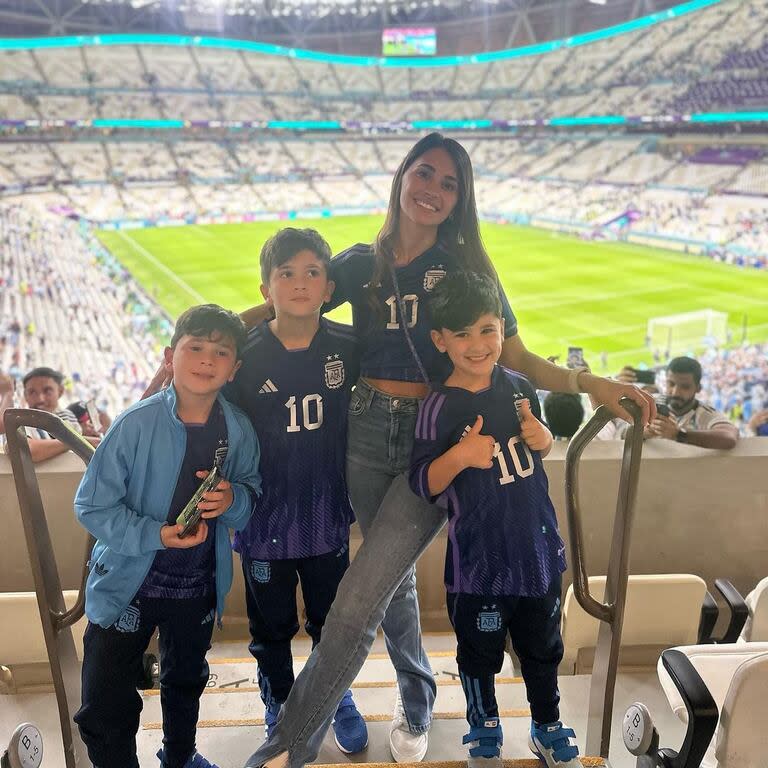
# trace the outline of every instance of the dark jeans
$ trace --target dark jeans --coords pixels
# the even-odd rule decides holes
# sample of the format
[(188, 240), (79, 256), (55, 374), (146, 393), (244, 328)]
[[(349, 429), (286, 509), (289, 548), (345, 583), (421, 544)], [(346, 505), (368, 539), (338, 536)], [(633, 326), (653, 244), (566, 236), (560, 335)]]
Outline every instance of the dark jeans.
[(349, 548), (347, 544), (338, 550), (318, 556), (296, 559), (261, 561), (252, 559), (246, 555), (241, 556), (246, 588), (246, 604), (252, 641), (248, 648), (258, 663), (258, 673), (262, 699), (266, 705), (285, 702), (294, 682), (291, 648), (291, 641), (299, 629), (296, 598), (296, 589), (300, 580), (307, 618), (304, 628), (312, 639), (313, 647), (320, 641), (321, 632), (341, 579), (349, 564)]
[(209, 678), (209, 668), (205, 657), (210, 644), (215, 618), (215, 593), (201, 598), (185, 599), (135, 598), (114, 625), (106, 629), (89, 622), (85, 632), (82, 674), (82, 705), (74, 717), (92, 763), (99, 768), (139, 768), (136, 753), (136, 735), (143, 703), (136, 686), (144, 653), (155, 630), (159, 628), (161, 705), (163, 716), (164, 767), (181, 768), (195, 750), (195, 738), (200, 698)]
[(457, 636), (457, 662), (465, 689), (464, 677), (473, 679), (470, 688), (477, 692), (476, 697), (468, 698), (467, 718), (471, 725), (478, 725), (487, 716), (497, 716), (498, 712), (492, 678), (502, 667), (506, 636), (509, 632), (513, 647), (519, 659), (533, 718), (537, 723), (549, 723), (559, 720), (559, 694), (557, 682), (557, 670), (563, 654), (563, 646), (560, 631), (560, 602), (561, 580), (558, 574), (545, 597), (498, 597), (448, 593), (447, 598), (448, 613)]

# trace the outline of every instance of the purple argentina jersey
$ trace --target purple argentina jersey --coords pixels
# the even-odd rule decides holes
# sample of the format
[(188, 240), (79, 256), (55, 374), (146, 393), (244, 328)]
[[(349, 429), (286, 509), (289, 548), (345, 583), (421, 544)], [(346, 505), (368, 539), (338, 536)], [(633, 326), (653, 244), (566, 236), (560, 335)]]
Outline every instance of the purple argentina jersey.
[[(324, 308), (325, 312), (347, 301), (352, 304), (354, 329), (362, 344), (361, 375), (365, 377), (403, 381), (422, 382), (422, 376), (404, 335), (398, 304), (390, 275), (386, 275), (383, 284), (376, 290), (382, 311), (378, 314), (370, 307), (368, 287), (375, 266), (372, 245), (358, 244), (336, 256), (330, 263), (329, 277), (336, 285), (331, 301)], [(398, 284), (405, 308), (409, 333), (430, 380), (443, 381), (450, 372), (450, 361), (435, 348), (430, 336), (430, 315), (428, 305), (430, 292), (441, 278), (447, 274), (465, 268), (458, 257), (437, 244), (406, 265), (396, 270)], [(502, 289), (500, 289), (506, 337), (517, 334), (517, 323)]]
[(409, 484), (416, 493), (431, 501), (427, 481), (428, 465), (459, 441), (475, 422), (478, 415), (483, 417), (482, 434), (492, 435), (497, 443), (491, 469), (467, 468), (458, 474), (450, 486), (437, 497), (437, 503), (447, 509), (449, 517), (445, 577), (447, 592), (482, 595), (539, 597), (546, 594), (553, 578), (566, 569), (564, 546), (558, 532), (556, 515), (548, 493), (548, 483), (539, 452), (530, 450), (520, 436), (520, 425), (514, 406), (515, 398), (529, 398), (533, 414), (540, 418), (540, 408), (535, 391), (525, 377), (496, 365), (489, 389), (474, 393), (457, 387), (437, 386), (422, 403), (417, 421)]
[(358, 373), (357, 344), (351, 327), (321, 319), (319, 328), (309, 348), (287, 351), (265, 323), (250, 331), (241, 366), (233, 382), (223, 393), (248, 414), (258, 435), (262, 450), (259, 469), (262, 477), (262, 494), (257, 500), (247, 528), (235, 534), (234, 549), (255, 559), (268, 560), (301, 558), (324, 554), (337, 549), (348, 541), (350, 526), (354, 519), (348, 497), (345, 474), (347, 413), (350, 392)]

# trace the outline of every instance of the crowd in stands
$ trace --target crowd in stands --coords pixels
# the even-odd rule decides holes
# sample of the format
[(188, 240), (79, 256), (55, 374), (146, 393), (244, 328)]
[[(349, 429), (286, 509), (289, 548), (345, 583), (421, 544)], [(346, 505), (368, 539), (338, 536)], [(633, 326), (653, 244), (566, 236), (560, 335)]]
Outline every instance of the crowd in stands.
[(699, 357), (704, 373), (702, 384), (704, 395), (703, 399), (717, 410), (726, 413), (734, 423), (741, 424), (744, 430), (754, 415), (768, 408), (768, 345), (745, 345), (730, 349), (722, 349), (712, 348)]
[(543, 55), (454, 67), (389, 68), (383, 78), (375, 67), (358, 67), (248, 52), (174, 46), (88, 46), (81, 49), (0, 52), (0, 65), (6, 85), (0, 88), (0, 118), (19, 119), (170, 118), (196, 120), (342, 119), (388, 121), (449, 118), (536, 119), (544, 117), (593, 114), (597, 104), (607, 113), (650, 115), (689, 112), (691, 108), (714, 109), (750, 105), (768, 96), (764, 75), (766, 6), (757, 0), (725, 0), (705, 9), (625, 34), (574, 47), (561, 46)]
[[(466, 139), (466, 146), (476, 164), (478, 206), (481, 213), (495, 218), (542, 220), (561, 224), (566, 229), (599, 237), (637, 234), (694, 244), (695, 250), (737, 265), (764, 267), (768, 256), (768, 148), (759, 142), (719, 142), (705, 138), (641, 139), (634, 136), (581, 139), (562, 137), (519, 138), (488, 136)], [(147, 141), (119, 142), (101, 141), (39, 145), (31, 143), (0, 145), (0, 199), (20, 201), (31, 196), (48, 208), (68, 209), (93, 222), (133, 219), (159, 220), (347, 207), (370, 209), (385, 207), (392, 175), (409, 142), (401, 138), (287, 139), (273, 137), (250, 141), (168, 141), (160, 145)], [(636, 211), (625, 230), (606, 227), (628, 210)]]
[[(0, 371), (18, 381), (33, 368), (42, 364), (66, 373), (64, 401), (94, 399), (101, 410), (114, 416), (140, 397), (153, 373), (153, 365), (169, 335), (170, 321), (85, 227), (69, 219), (43, 214), (22, 205), (1, 205), (0, 218)], [(768, 345), (744, 345), (728, 349), (713, 347), (700, 357), (704, 373), (700, 400), (727, 414), (747, 435), (749, 420), (768, 407)], [(663, 392), (664, 376), (662, 369), (656, 382)]]
[[(38, 120), (119, 117), (203, 120), (336, 119), (390, 121), (444, 118), (536, 119), (612, 112), (635, 115), (740, 107), (766, 107), (767, 5), (757, 0), (726, 0), (708, 9), (589, 45), (559, 48), (546, 55), (457, 67), (393, 68), (383, 78), (378, 70), (206, 48), (118, 46), (0, 52), (0, 118)], [(0, 148), (0, 369), (18, 378), (36, 364), (64, 370), (71, 399), (97, 398), (100, 406), (116, 414), (142, 391), (167, 324), (163, 315), (85, 229), (44, 212), (63, 209), (95, 222), (124, 219), (174, 219), (351, 206), (370, 209), (385, 207), (392, 173), (411, 142), (399, 136), (237, 139), (216, 140), (192, 134), (155, 141), (137, 135), (127, 142), (93, 137), (86, 141), (6, 141)], [(465, 143), (476, 167), (478, 207), (485, 216), (561, 226), (589, 237), (641, 235), (692, 244), (715, 259), (759, 268), (768, 265), (768, 165), (764, 144), (744, 138), (743, 145), (646, 139), (636, 136), (488, 136), (468, 137)], [(712, 351), (704, 361), (706, 394), (718, 408), (748, 418), (766, 393), (743, 370), (765, 380), (765, 350)], [(32, 198), (37, 203), (34, 217), (25, 204)]]
[(1, 205), (0, 213), (0, 370), (18, 381), (31, 369), (42, 364), (66, 373), (64, 401), (95, 399), (99, 408), (114, 415), (139, 398), (152, 376), (151, 362), (156, 359), (171, 326), (161, 311), (149, 300), (127, 272), (111, 257), (92, 235), (81, 231), (75, 222), (51, 216), (41, 216), (22, 206)]

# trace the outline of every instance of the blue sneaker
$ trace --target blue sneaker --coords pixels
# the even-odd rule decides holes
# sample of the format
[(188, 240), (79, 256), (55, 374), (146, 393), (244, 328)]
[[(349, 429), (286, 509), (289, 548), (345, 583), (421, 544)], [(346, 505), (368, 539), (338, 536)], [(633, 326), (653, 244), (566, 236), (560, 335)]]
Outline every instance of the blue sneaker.
[[(183, 768), (219, 768), (218, 766), (210, 762), (196, 751), (195, 751), (185, 763)], [(156, 755), (161, 763), (161, 768), (164, 768), (164, 750), (161, 748)]]
[(279, 714), (281, 710), (282, 704), (273, 700), (266, 706), (264, 719), (265, 723), (265, 740), (268, 742), (271, 738), (278, 719)]
[(503, 735), (501, 725), (498, 718), (493, 718), (485, 721), (483, 726), (470, 727), (470, 732), (463, 737), (462, 744), (469, 744), (469, 755), (467, 761), (468, 768), (502, 768), (503, 764), (501, 757), (501, 747), (503, 743)]
[(336, 743), (339, 749), (346, 754), (352, 754), (360, 752), (368, 746), (368, 736), (367, 727), (353, 700), (351, 690), (347, 690), (338, 707), (332, 723)]
[(578, 758), (579, 750), (575, 743), (575, 734), (572, 729), (563, 727), (561, 721), (545, 724), (538, 724), (532, 721), (528, 742), (531, 750), (547, 768), (582, 768), (582, 764)]

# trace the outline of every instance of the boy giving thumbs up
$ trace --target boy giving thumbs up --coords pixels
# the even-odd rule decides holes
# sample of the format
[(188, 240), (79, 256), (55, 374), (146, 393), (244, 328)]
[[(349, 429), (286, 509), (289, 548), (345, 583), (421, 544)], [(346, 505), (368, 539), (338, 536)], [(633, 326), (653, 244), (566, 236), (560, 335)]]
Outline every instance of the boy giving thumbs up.
[(446, 276), (436, 285), (431, 302), (433, 343), (451, 359), (453, 373), (422, 402), (417, 420), (409, 480), (413, 492), (445, 508), (449, 517), (445, 571), (448, 614), (457, 636), (457, 658), (461, 682), (466, 695), (469, 731), (462, 741), (469, 747), (468, 768), (501, 768), (502, 733), (493, 676), (501, 670), (507, 634), (519, 658), (532, 716), (528, 743), (533, 753), (549, 768), (574, 768), (580, 766), (574, 732), (560, 723), (557, 670), (563, 651), (560, 629), (561, 574), (566, 568), (563, 543), (560, 537), (541, 458), (550, 450), (554, 438), (540, 420), (540, 406), (534, 389), (526, 378), (498, 365), (503, 335), (501, 310), (495, 281), (483, 276), (466, 273)]

